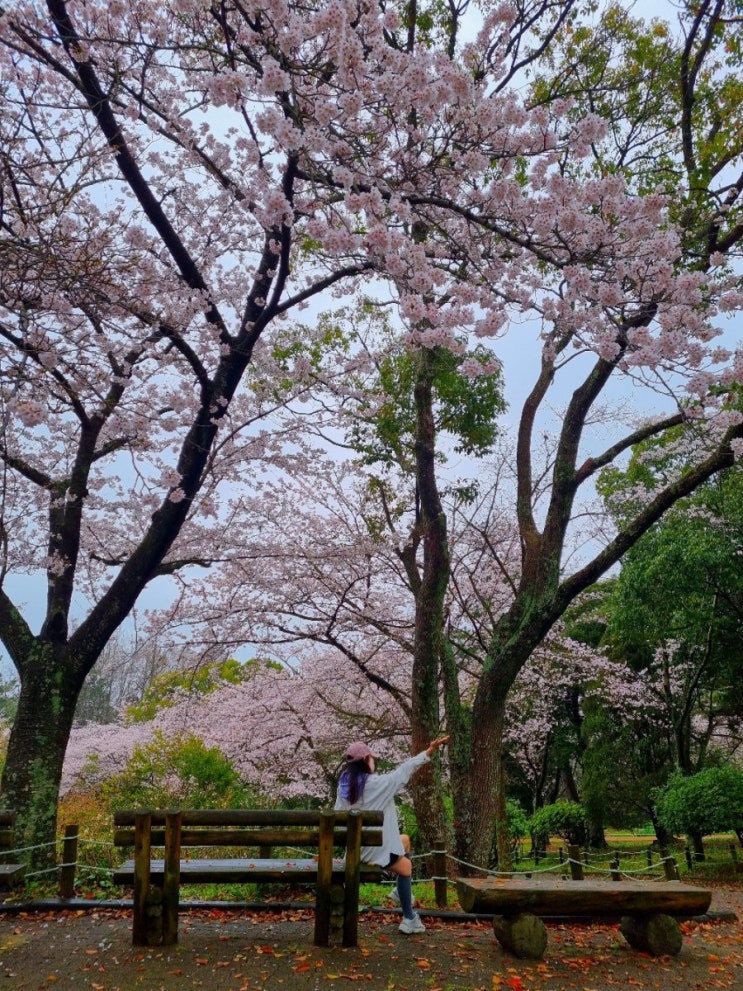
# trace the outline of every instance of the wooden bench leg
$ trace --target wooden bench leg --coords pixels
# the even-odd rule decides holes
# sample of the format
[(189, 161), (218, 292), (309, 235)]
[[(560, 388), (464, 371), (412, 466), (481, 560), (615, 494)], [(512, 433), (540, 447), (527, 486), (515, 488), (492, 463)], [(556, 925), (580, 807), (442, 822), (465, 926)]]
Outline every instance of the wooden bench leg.
[(648, 916), (638, 917), (622, 917), (620, 925), (620, 929), (624, 937), (633, 948), (648, 953), (653, 956), (678, 955), (682, 947), (683, 938), (679, 924), (673, 917), (661, 913)]
[(540, 918), (529, 913), (520, 913), (512, 916), (494, 916), (493, 921), (493, 928), (496, 939), (506, 951), (521, 959), (540, 959), (545, 951), (548, 937), (546, 927)]
[(334, 829), (334, 813), (321, 813), (319, 827), (318, 866), (315, 911), (314, 946), (328, 946), (330, 938), (332, 906), (331, 899)]
[(182, 816), (180, 812), (168, 812), (166, 816), (164, 862), (162, 924), (162, 945), (172, 945), (178, 942), (178, 931), (180, 872), (180, 843)]
[(341, 942), (343, 937), (345, 900), (345, 885), (341, 883), (333, 883), (330, 889), (330, 904), (331, 908), (330, 921), (330, 938), (333, 943)]
[(137, 945), (158, 946), (163, 945), (163, 920), (164, 906), (163, 887), (158, 884), (151, 884), (148, 890), (144, 919), (142, 924), (144, 931), (144, 941)]
[[(160, 940), (153, 930), (153, 921), (156, 917), (150, 880), (151, 834), (151, 818), (149, 813), (138, 813), (135, 818), (134, 873), (132, 943), (136, 946), (155, 945), (153, 941), (161, 942), (161, 920), (160, 923)], [(160, 903), (160, 921), (162, 907)]]

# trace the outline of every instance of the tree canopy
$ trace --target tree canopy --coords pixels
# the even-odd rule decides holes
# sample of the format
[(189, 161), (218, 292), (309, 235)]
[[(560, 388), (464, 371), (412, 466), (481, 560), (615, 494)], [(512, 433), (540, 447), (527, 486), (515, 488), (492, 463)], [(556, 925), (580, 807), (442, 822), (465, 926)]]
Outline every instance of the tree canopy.
[[(487, 855), (507, 692), (530, 655), (577, 595), (610, 568), (670, 507), (734, 461), (743, 432), (733, 393), (742, 361), (720, 342), (720, 323), (743, 302), (737, 269), (741, 240), (740, 24), (735, 0), (708, 0), (682, 7), (679, 29), (655, 23), (650, 32), (614, 7), (604, 18), (575, 2), (526, 0), (483, 7), (271, 0), (253, 9), (174, 0), (156, 4), (30, 0), (0, 8), (0, 338), (3, 467), (0, 637), (20, 677), (20, 694), (1, 787), (28, 841), (49, 839), (76, 698), (104, 647), (154, 582), (169, 577), (176, 594), (169, 618), (187, 605), (191, 569), (219, 567), (234, 580), (228, 595), (217, 581), (218, 623), (201, 585), (195, 614), (222, 643), (262, 593), (256, 562), (284, 551), (265, 546), (265, 522), (296, 538), (296, 507), (281, 489), (287, 475), (314, 491), (318, 445), (305, 444), (300, 426), (325, 406), (307, 375), (307, 352), (282, 353), (282, 322), (311, 302), (328, 309), (362, 287), (395, 317), (402, 343), (377, 356), (382, 386), (404, 393), (404, 403), (382, 405), (376, 437), (357, 437), (375, 458), (396, 438), (413, 447), (417, 497), (412, 527), (390, 526), (389, 543), (415, 537), (402, 567), (411, 586), (422, 579), (413, 625), (412, 736), (417, 745), (439, 717), (439, 677), (448, 681), (446, 718), (475, 732), (458, 734), (455, 775), (473, 812), (464, 829), (472, 860)], [(498, 432), (476, 410), (499, 414), (498, 341), (527, 322), (537, 328), (541, 363), (520, 412), (512, 468), (513, 555), (506, 568), (482, 523), (489, 575), (499, 575), (507, 591), (481, 631), (476, 692), (465, 700), (458, 691), (443, 629), (451, 554), (436, 472), (437, 412), (451, 411), (470, 436), (462, 451), (488, 445)], [(596, 475), (638, 443), (674, 431), (685, 464), (652, 490), (639, 491), (632, 513), (571, 567), (565, 555)], [(616, 380), (647, 388), (662, 402), (658, 415), (593, 430), (602, 399)], [(38, 631), (15, 598), (13, 576), (31, 573), (47, 590)], [(338, 355), (335, 396), (344, 380), (354, 395), (354, 355)], [(554, 444), (544, 445), (544, 420), (556, 423)], [(314, 344), (335, 343), (318, 320)]]

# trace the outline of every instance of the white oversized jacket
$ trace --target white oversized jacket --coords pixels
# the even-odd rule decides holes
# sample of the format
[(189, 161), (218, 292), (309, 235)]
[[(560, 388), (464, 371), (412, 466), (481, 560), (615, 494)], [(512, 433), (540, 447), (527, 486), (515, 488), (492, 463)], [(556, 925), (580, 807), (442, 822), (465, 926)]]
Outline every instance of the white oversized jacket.
[(396, 795), (403, 790), (416, 770), (431, 760), (424, 751), (404, 761), (392, 771), (379, 774), (373, 773), (367, 777), (362, 798), (352, 805), (338, 793), (335, 805), (335, 810), (347, 810), (351, 809), (383, 811), (383, 842), (381, 846), (361, 847), (361, 857), (364, 862), (377, 864), (385, 869), (389, 865), (391, 860), (404, 854), (394, 800)]

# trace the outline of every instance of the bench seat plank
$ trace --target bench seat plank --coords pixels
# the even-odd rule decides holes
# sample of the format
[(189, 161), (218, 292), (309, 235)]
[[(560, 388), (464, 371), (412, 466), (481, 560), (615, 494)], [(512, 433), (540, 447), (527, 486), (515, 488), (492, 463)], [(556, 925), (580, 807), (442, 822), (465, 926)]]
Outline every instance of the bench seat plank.
[[(180, 860), (180, 884), (229, 883), (289, 883), (296, 881), (307, 885), (317, 873), (318, 863), (316, 859), (254, 859), (231, 858), (217, 859)], [(115, 869), (113, 877), (115, 883), (125, 886), (132, 886), (134, 882), (134, 860), (128, 860)], [(153, 883), (162, 883), (164, 872), (164, 860), (152, 859), (150, 867), (150, 876)], [(345, 860), (333, 859), (332, 883), (342, 884), (345, 876)], [(362, 864), (361, 873), (363, 881), (374, 881), (380, 878), (381, 870), (374, 865)]]
[(688, 918), (705, 913), (709, 907), (712, 894), (710, 890), (678, 882), (587, 880), (577, 881), (554, 878), (542, 880), (533, 879), (461, 878), (456, 881), (460, 905), (465, 911), (510, 915), (525, 912), (544, 917), (557, 916), (619, 917), (627, 915), (647, 915), (659, 913)]

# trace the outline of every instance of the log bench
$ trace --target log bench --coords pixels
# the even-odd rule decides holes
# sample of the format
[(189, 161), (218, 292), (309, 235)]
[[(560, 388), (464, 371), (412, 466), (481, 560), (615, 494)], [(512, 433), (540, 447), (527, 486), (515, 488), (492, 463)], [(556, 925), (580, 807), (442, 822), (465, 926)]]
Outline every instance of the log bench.
[(536, 959), (541, 957), (547, 945), (547, 931), (541, 918), (566, 917), (591, 923), (598, 920), (619, 921), (622, 934), (631, 946), (655, 956), (679, 954), (683, 938), (678, 922), (705, 913), (710, 905), (712, 891), (674, 881), (577, 881), (557, 878), (543, 879), (481, 879), (461, 878), (456, 881), (459, 901), (464, 911), (493, 914), (493, 932), (503, 948), (518, 957)]
[[(0, 890), (7, 890), (22, 882), (25, 872), (25, 863), (0, 862)], [(14, 829), (16, 816), (14, 812), (6, 811), (0, 811), (0, 850), (13, 850), (15, 843), (15, 834)]]
[[(114, 845), (133, 848), (134, 856), (114, 871), (114, 883), (133, 888), (133, 945), (170, 945), (178, 941), (178, 918), (181, 884), (216, 884), (277, 883), (315, 887), (314, 945), (327, 946), (331, 929), (342, 929), (343, 946), (357, 946), (358, 939), (359, 883), (381, 879), (380, 868), (360, 861), (361, 846), (376, 846), (382, 843), (382, 813), (299, 810), (239, 810), (155, 810), (117, 811), (114, 815)], [(243, 856), (215, 859), (204, 852), (226, 847), (258, 850), (258, 857)], [(308, 849), (307, 857), (273, 856), (273, 847)], [(152, 849), (163, 847), (162, 859), (152, 859)], [(333, 857), (335, 847), (343, 848), (344, 857)], [(191, 856), (182, 855), (183, 848), (191, 848)]]

